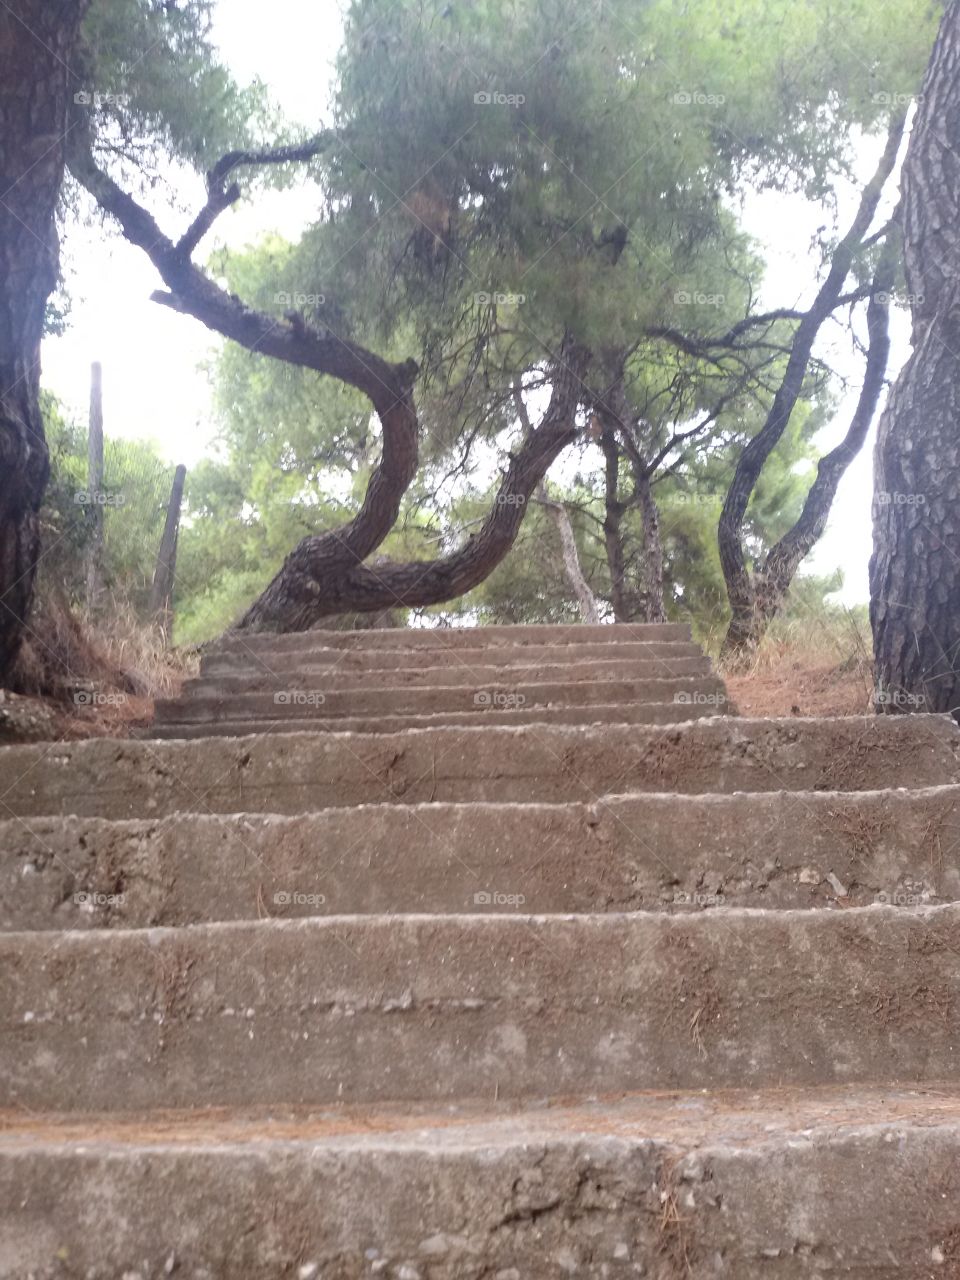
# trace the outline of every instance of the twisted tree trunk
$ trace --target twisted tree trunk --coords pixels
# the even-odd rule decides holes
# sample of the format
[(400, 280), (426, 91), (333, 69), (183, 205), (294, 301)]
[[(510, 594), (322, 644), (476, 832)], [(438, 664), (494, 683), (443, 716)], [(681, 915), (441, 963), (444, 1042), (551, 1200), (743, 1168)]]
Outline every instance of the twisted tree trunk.
[[(792, 553), (806, 541), (806, 552), (817, 538), (805, 541), (818, 523), (821, 533), (841, 474), (853, 457), (852, 445), (859, 437), (859, 449), (870, 420), (869, 416), (862, 433), (847, 433), (843, 465), (836, 474), (841, 455), (832, 454), (828, 472), (837, 479), (827, 486), (827, 470), (811, 492), (817, 511), (811, 506), (803, 539), (794, 539), (791, 547), (781, 546), (766, 574), (762, 565), (757, 573), (748, 566), (742, 533), (748, 505), (767, 459), (782, 438), (802, 392), (817, 336), (841, 299), (845, 283), (877, 211), (883, 189), (895, 165), (905, 126), (902, 113), (891, 122), (884, 150), (874, 175), (863, 191), (855, 218), (835, 249), (827, 276), (809, 310), (804, 314), (794, 335), (784, 375), (762, 428), (741, 452), (723, 507), (718, 526), (719, 552), (732, 615), (720, 654), (731, 662), (749, 659), (783, 599), (799, 560), (787, 572)], [(876, 388), (870, 411), (871, 418), (882, 387), (883, 371), (877, 384), (873, 376), (882, 352), (882, 371), (886, 368), (886, 309), (880, 315), (875, 308), (871, 316), (874, 326), (883, 324), (872, 368), (868, 366), (864, 387), (869, 394)], [(889, 280), (889, 265), (884, 265), (881, 283)], [(857, 422), (870, 399), (858, 406)], [(880, 287), (875, 281), (874, 303)]]
[(391, 607), (422, 607), (456, 598), (483, 582), (514, 545), (529, 500), (554, 460), (576, 437), (576, 415), (588, 353), (567, 343), (551, 367), (552, 394), (543, 419), (512, 457), (486, 520), (477, 534), (471, 535), (461, 548), (447, 556), (428, 561), (359, 563), (325, 572), (321, 566), (311, 565), (308, 570), (317, 589), (306, 615), (298, 601), (272, 600), (270, 615), (263, 615), (258, 601), (239, 624), (240, 629), (299, 630), (325, 617), (348, 611), (366, 612)]
[(576, 415), (588, 353), (566, 338), (551, 367), (552, 395), (543, 420), (512, 457), (491, 510), (479, 532), (454, 554), (429, 561), (363, 563), (381, 544), (397, 520), (403, 496), (417, 471), (418, 421), (412, 391), (418, 370), (415, 360), (393, 365), (369, 350), (308, 325), (300, 316), (277, 317), (247, 307), (240, 298), (223, 290), (192, 262), (191, 255), (217, 215), (239, 196), (238, 188), (223, 190), (224, 175), (239, 163), (264, 163), (289, 151), (227, 156), (210, 172), (208, 204), (177, 242), (165, 235), (149, 213), (96, 164), (88, 137), (79, 132), (70, 156), (71, 170), (104, 209), (117, 219), (126, 238), (148, 255), (170, 292), (154, 294), (156, 301), (198, 319), (210, 329), (263, 354), (337, 378), (367, 395), (382, 424), (382, 452), (357, 515), (342, 527), (305, 539), (292, 551), (270, 584), (236, 624), (236, 630), (288, 632), (306, 630), (325, 618), (348, 612), (376, 612), (395, 607), (420, 607), (451, 600), (482, 582), (507, 554), (519, 530), (528, 500), (557, 456), (576, 437)]
[(919, 710), (960, 714), (960, 441), (960, 59), (960, 3), (953, 0), (945, 13), (927, 73), (904, 165), (902, 219), (906, 276), (913, 320), (913, 351), (891, 394), (879, 428), (875, 457), (874, 548), (870, 568), (871, 614), (878, 710), (889, 713)]
[(60, 250), (54, 215), (63, 177), (68, 98), (72, 91), (68, 66), (87, 0), (11, 0), (0, 7), (0, 684), (8, 682), (28, 620), (39, 550), (39, 511), (50, 469), (39, 400), (40, 350), (47, 301), (57, 283)]

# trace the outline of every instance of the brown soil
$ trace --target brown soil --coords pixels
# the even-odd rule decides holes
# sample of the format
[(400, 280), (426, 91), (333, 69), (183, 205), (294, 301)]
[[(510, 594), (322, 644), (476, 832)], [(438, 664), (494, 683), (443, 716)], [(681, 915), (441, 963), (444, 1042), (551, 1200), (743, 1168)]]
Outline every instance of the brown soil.
[(97, 705), (71, 704), (59, 699), (24, 696), (0, 689), (0, 746), (42, 741), (71, 741), (97, 737), (127, 738), (134, 729), (147, 726), (153, 721), (154, 701), (151, 696), (111, 693), (108, 700)]
[(772, 663), (741, 674), (723, 673), (729, 695), (741, 715), (747, 717), (825, 717), (862, 715), (873, 711), (869, 677), (857, 663), (837, 663), (833, 658), (821, 664), (804, 656), (799, 658), (788, 654)]

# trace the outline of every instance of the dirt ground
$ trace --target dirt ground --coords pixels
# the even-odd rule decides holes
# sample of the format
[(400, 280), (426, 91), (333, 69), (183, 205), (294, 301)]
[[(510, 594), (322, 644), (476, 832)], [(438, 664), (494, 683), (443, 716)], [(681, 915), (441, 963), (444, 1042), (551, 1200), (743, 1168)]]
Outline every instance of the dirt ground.
[(855, 661), (838, 664), (833, 656), (819, 664), (807, 656), (798, 658), (788, 653), (778, 660), (743, 674), (724, 673), (724, 677), (730, 697), (741, 715), (750, 717), (825, 716), (845, 716), (872, 713), (873, 707), (869, 672)]

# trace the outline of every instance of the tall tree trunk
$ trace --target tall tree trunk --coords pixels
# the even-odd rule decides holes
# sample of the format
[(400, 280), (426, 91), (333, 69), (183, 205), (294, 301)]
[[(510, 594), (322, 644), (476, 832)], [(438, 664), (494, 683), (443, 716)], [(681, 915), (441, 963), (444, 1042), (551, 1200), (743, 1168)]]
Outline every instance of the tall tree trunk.
[(70, 73), (68, 67), (87, 0), (9, 0), (0, 7), (0, 684), (8, 681), (29, 616), (39, 548), (39, 511), (50, 469), (39, 402), (40, 350), (47, 301), (58, 279), (59, 245), (54, 216), (63, 178)]
[(570, 517), (563, 502), (550, 499), (545, 482), (541, 482), (538, 492), (539, 501), (549, 510), (555, 522), (560, 540), (565, 574), (576, 596), (582, 621), (588, 624), (600, 623), (598, 602), (583, 572)]
[(173, 596), (176, 577), (176, 560), (186, 473), (186, 467), (182, 463), (176, 467), (162, 533), (149, 600), (149, 613), (153, 621), (169, 639), (173, 629)]
[(913, 350), (891, 394), (880, 424), (875, 456), (873, 551), (870, 568), (871, 608), (878, 710), (890, 713), (917, 710), (960, 713), (960, 435), (960, 60), (960, 2), (952, 0), (945, 14), (928, 69), (904, 165), (902, 181), (904, 260), (913, 321)]
[(642, 518), (643, 538), (643, 554), (645, 581), (644, 598), (644, 621), (653, 623), (666, 622), (663, 585), (664, 568), (663, 563), (663, 550), (659, 513), (653, 493), (650, 476), (647, 471), (643, 471), (636, 477), (637, 491)]
[[(605, 460), (605, 545), (611, 580), (611, 597), (616, 621), (665, 622), (666, 618), (663, 590), (663, 552), (659, 513), (653, 494), (651, 480), (653, 469), (648, 465), (634, 436), (635, 422), (623, 385), (623, 369), (621, 363), (611, 384), (596, 403), (601, 423), (600, 444)], [(622, 519), (628, 510), (640, 509), (642, 536), (642, 583), (629, 584)], [(621, 449), (626, 453), (633, 474), (633, 493), (627, 501), (619, 497)]]
[(611, 602), (616, 622), (627, 622), (633, 619), (634, 610), (627, 582), (626, 561), (622, 528), (622, 521), (626, 507), (619, 497), (619, 472), (620, 454), (613, 426), (604, 421), (599, 441), (605, 458), (605, 510), (603, 526), (605, 549), (610, 577)]
[(751, 606), (734, 610), (724, 644), (724, 654), (746, 657), (757, 649), (769, 625), (781, 610), (800, 564), (822, 535), (841, 479), (863, 446), (883, 391), (890, 350), (889, 325), (890, 291), (893, 287), (899, 254), (900, 237), (891, 234), (885, 244), (874, 278), (867, 319), (868, 346), (864, 378), (858, 402), (846, 435), (837, 446), (819, 460), (816, 476), (807, 495), (800, 515), (794, 524), (755, 567), (751, 579)]

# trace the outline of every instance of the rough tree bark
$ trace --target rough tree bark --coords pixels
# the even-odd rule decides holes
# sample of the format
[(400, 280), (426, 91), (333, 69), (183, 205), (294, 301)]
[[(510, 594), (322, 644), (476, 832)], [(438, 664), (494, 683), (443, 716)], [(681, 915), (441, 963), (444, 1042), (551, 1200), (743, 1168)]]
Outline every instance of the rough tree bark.
[(181, 464), (176, 467), (162, 533), (149, 600), (149, 613), (154, 622), (167, 637), (171, 634), (173, 627), (173, 596), (176, 572), (176, 560), (186, 473), (186, 467)]
[(0, 7), (0, 685), (10, 677), (28, 619), (39, 549), (39, 510), (50, 470), (39, 401), (40, 349), (47, 300), (55, 287), (60, 266), (55, 212), (64, 172), (64, 148), (71, 83), (68, 67), (87, 0), (9, 0)]
[(627, 622), (635, 619), (637, 610), (627, 579), (626, 562), (622, 528), (623, 518), (628, 505), (619, 498), (619, 475), (620, 455), (614, 428), (606, 421), (602, 424), (599, 443), (605, 460), (604, 515), (603, 527), (605, 550), (610, 577), (611, 601), (616, 622)]
[[(652, 488), (652, 477), (664, 454), (651, 463), (646, 459), (634, 435), (635, 425), (623, 385), (621, 370), (616, 380), (595, 403), (601, 423), (600, 444), (605, 460), (605, 546), (611, 578), (611, 595), (616, 621), (665, 622), (663, 549), (659, 514)], [(628, 582), (623, 532), (623, 516), (635, 507), (640, 509), (642, 537), (642, 576), (635, 586)], [(619, 467), (621, 451), (627, 456), (633, 477), (633, 491), (628, 499), (619, 497)]]
[(642, 519), (645, 573), (645, 620), (649, 622), (667, 622), (664, 598), (664, 561), (659, 509), (654, 498), (650, 473), (644, 468), (636, 477), (637, 493)]
[[(236, 185), (224, 190), (224, 179), (240, 165), (291, 159), (291, 151), (226, 156), (208, 175), (208, 203), (178, 242), (166, 236), (149, 213), (96, 164), (88, 137), (79, 132), (70, 156), (71, 170), (104, 209), (116, 218), (126, 239), (146, 252), (170, 292), (154, 294), (154, 300), (195, 318), (213, 330), (252, 350), (341, 379), (367, 395), (382, 424), (382, 459), (372, 475), (361, 508), (353, 520), (332, 531), (303, 540), (289, 555), (280, 571), (235, 626), (238, 631), (304, 631), (325, 618), (348, 612), (372, 612), (394, 607), (420, 607), (453, 599), (483, 581), (509, 551), (520, 528), (527, 501), (556, 457), (576, 437), (576, 415), (588, 353), (566, 338), (551, 363), (551, 400), (541, 422), (512, 456), (490, 513), (479, 531), (453, 554), (430, 561), (363, 564), (393, 528), (405, 492), (417, 470), (418, 421), (411, 390), (418, 371), (416, 361), (393, 365), (370, 351), (310, 325), (299, 315), (283, 319), (253, 310), (215, 284), (191, 260), (191, 255), (217, 216), (240, 196)], [(296, 158), (315, 153), (311, 145), (297, 151)]]
[[(796, 538), (790, 548), (782, 548), (767, 587), (762, 566), (757, 574), (749, 568), (743, 543), (743, 526), (748, 505), (767, 459), (782, 437), (802, 392), (816, 338), (843, 298), (843, 288), (857, 254), (863, 246), (885, 185), (895, 165), (906, 118), (901, 114), (891, 122), (884, 150), (874, 175), (865, 188), (851, 226), (835, 248), (828, 273), (809, 310), (804, 313), (795, 332), (784, 375), (762, 428), (740, 454), (717, 527), (720, 556), (732, 616), (720, 653), (729, 663), (747, 660), (755, 650), (793, 577), (785, 574), (794, 550), (807, 540), (817, 523), (811, 510), (803, 538)], [(825, 521), (840, 475), (853, 456), (848, 447), (858, 436), (848, 434), (843, 455), (834, 456), (815, 495)], [(873, 389), (877, 358), (865, 381), (865, 388)], [(834, 475), (840, 467), (831, 491), (826, 474)], [(875, 326), (882, 318), (875, 307), (872, 318)], [(856, 419), (866, 408), (862, 397)], [(882, 371), (876, 390), (879, 398), (883, 377)], [(882, 280), (887, 280), (888, 267), (884, 263)], [(886, 310), (881, 321), (886, 336)], [(877, 405), (874, 397), (871, 416)]]
[(871, 611), (878, 710), (891, 713), (919, 710), (960, 714), (960, 442), (960, 90), (960, 4), (953, 0), (945, 13), (927, 73), (906, 156), (902, 182), (902, 217), (905, 269), (913, 322), (913, 350), (891, 394), (879, 427), (875, 458), (873, 553), (870, 568)]

